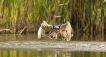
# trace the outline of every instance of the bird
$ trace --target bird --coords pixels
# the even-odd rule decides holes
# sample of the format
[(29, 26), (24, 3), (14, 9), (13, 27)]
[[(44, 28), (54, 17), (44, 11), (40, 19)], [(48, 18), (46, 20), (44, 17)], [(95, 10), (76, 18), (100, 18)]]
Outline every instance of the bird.
[(62, 39), (66, 39), (67, 41), (71, 41), (70, 40), (73, 35), (73, 33), (71, 32), (73, 32), (70, 22), (68, 20), (66, 23), (59, 25), (51, 25), (49, 24), (45, 21), (44, 20), (41, 24), (40, 28), (38, 30), (38, 39), (42, 38), (40, 37), (45, 37), (46, 36), (50, 38), (53, 38), (57, 40), (60, 39), (58, 40)]

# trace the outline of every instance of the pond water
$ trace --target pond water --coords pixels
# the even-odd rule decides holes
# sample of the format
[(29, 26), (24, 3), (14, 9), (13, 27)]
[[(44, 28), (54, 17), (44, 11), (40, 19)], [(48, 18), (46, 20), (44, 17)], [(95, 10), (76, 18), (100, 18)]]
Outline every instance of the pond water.
[(73, 51), (66, 49), (32, 49), (34, 50), (30, 49), (25, 49), (27, 50), (23, 49), (0, 49), (0, 57), (105, 57), (106, 56), (106, 52), (102, 52), (96, 51), (98, 52), (92, 51)]
[[(46, 48), (48, 49), (44, 48), (40, 49), (41, 48), (33, 49), (26, 49), (22, 48), (24, 49), (18, 48), (19, 49), (15, 48), (17, 49), (13, 48), (0, 48), (0, 57), (105, 57), (106, 56), (106, 52), (104, 51), (86, 51), (82, 50), (84, 51), (78, 50), (80, 51), (75, 50), (75, 51), (70, 49), (64, 48), (65, 49), (61, 48)], [(37, 38), (34, 34), (29, 34), (31, 35), (0, 35), (0, 42), (4, 42), (19, 41), (23, 42), (28, 41), (32, 42), (31, 41), (33, 42), (34, 41), (37, 42), (35, 41), (40, 42), (38, 41), (43, 42), (41, 41), (46, 42), (46, 41), (53, 42), (58, 42), (58, 41), (46, 38), (43, 38), (39, 40)], [(65, 42), (67, 41), (63, 41), (61, 42)]]

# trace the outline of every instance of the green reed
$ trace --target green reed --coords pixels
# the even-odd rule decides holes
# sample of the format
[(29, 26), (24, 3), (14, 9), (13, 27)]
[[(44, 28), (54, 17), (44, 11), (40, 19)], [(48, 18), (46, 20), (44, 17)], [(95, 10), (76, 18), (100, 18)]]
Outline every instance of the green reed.
[(42, 21), (44, 20), (51, 24), (55, 25), (65, 23), (66, 21), (70, 21), (72, 25), (73, 29), (74, 27), (74, 32), (79, 34), (80, 33), (82, 32), (86, 34), (87, 35), (91, 35), (89, 34), (93, 35), (89, 37), (91, 37), (95, 36), (96, 38), (96, 34), (102, 34), (102, 37), (104, 37), (105, 32), (103, 31), (106, 31), (106, 26), (105, 28), (106, 20), (106, 11), (105, 2), (104, 4), (103, 0), (49, 0), (51, 1), (47, 0), (0, 0), (0, 26), (1, 30), (3, 28), (9, 28), (13, 31), (15, 32), (13, 33), (17, 33), (21, 30), (26, 26), (27, 26), (29, 30), (27, 31), (32, 31), (37, 32), (38, 29)]

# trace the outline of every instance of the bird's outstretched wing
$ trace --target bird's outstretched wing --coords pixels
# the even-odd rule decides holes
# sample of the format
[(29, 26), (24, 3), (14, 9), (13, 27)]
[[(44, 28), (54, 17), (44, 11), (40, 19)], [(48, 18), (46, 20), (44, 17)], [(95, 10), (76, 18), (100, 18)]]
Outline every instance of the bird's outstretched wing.
[(45, 21), (43, 21), (41, 25), (42, 29), (47, 30), (45, 31), (49, 31), (53, 30), (53, 26), (49, 24)]

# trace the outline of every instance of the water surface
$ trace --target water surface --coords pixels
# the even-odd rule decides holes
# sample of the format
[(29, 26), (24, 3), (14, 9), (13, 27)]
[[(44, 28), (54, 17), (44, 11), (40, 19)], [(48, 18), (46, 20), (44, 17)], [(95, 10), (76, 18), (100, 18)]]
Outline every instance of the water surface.
[[(19, 49), (11, 48), (12, 49), (8, 48), (0, 48), (0, 57), (106, 57), (106, 52), (104, 51), (92, 51), (88, 50), (90, 51), (78, 50), (80, 51), (65, 48), (45, 48), (39, 49), (41, 48), (33, 49), (23, 49), (17, 48)], [(30, 42), (34, 41), (37, 42), (35, 41), (40, 42), (38, 41), (43, 42), (60, 42), (58, 41), (47, 38), (43, 38), (38, 40), (36, 36), (37, 35), (31, 34), (29, 35), (0, 35), (0, 42), (9, 42), (14, 41), (12, 42), (17, 41), (23, 42), (27, 41), (25, 42), (30, 41)], [(64, 42), (68, 42), (66, 41), (60, 41), (64, 43)]]
[(73, 51), (66, 49), (32, 49), (34, 50), (30, 49), (32, 50), (28, 49), (0, 49), (0, 57), (106, 57), (106, 52), (102, 52), (96, 51), (98, 52), (94, 51)]

